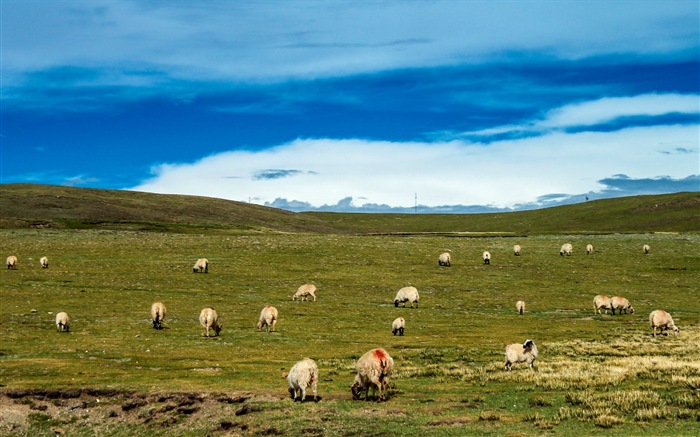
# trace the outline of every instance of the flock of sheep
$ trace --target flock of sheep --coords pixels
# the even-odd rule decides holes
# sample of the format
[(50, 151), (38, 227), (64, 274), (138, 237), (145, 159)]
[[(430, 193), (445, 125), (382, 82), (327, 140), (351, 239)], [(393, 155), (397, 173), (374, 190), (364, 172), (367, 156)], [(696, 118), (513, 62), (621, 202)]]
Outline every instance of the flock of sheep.
[[(367, 352), (357, 361), (356, 368), (357, 372), (351, 388), (353, 399), (360, 399), (364, 391), (366, 400), (370, 400), (370, 389), (378, 401), (386, 400), (390, 377), (393, 369), (393, 359), (384, 349), (376, 348)], [(296, 363), (287, 374), (290, 395), (294, 401), (303, 401), (306, 397), (306, 392), (309, 388), (317, 401), (318, 366), (312, 359), (306, 358)], [(510, 370), (515, 363), (526, 363), (534, 371), (534, 362), (538, 356), (537, 346), (533, 340), (528, 339), (522, 344), (516, 343), (505, 346), (505, 369)], [(603, 311), (634, 314), (634, 310), (627, 298), (619, 296), (609, 297), (605, 295), (597, 295), (594, 299), (594, 313), (599, 314)], [(663, 310), (653, 310), (649, 316), (649, 321), (655, 337), (658, 329), (662, 334), (666, 329), (678, 334), (679, 329), (675, 324), (670, 314)], [(204, 331), (202, 335), (209, 338), (211, 330), (217, 337), (223, 328), (213, 307), (201, 309), (199, 320)], [(274, 331), (279, 315), (278, 309), (271, 305), (266, 305), (261, 311), (257, 325), (257, 330)], [(394, 306), (410, 304), (410, 308), (418, 307), (420, 298), (418, 290), (411, 285), (398, 290), (394, 300)], [(165, 305), (161, 302), (154, 302), (151, 307), (151, 319), (154, 329), (161, 329), (166, 315)], [(292, 296), (293, 301), (316, 300), (316, 286), (312, 284), (303, 284)], [(59, 312), (55, 317), (56, 331), (61, 332), (68, 332), (70, 328), (70, 318), (66, 312)], [(398, 317), (392, 323), (392, 334), (403, 336), (407, 324), (403, 317)], [(209, 261), (205, 258), (199, 258), (193, 266), (193, 273), (208, 273)], [(452, 259), (450, 252), (444, 252), (438, 256), (438, 266), (450, 268)], [(560, 255), (570, 256), (574, 250), (570, 242), (561, 246)], [(8, 269), (17, 269), (17, 256), (8, 256), (6, 262)], [(521, 316), (525, 311), (525, 301), (519, 300), (516, 304), (516, 310)], [(485, 250), (482, 256), (484, 264), (489, 265), (491, 260), (491, 253)], [(514, 256), (521, 256), (521, 246), (516, 244), (513, 249)], [(40, 260), (41, 268), (48, 268), (48, 258), (44, 256)], [(587, 254), (592, 255), (594, 251), (592, 244), (588, 244), (586, 248)], [(650, 247), (645, 244), (642, 249), (644, 254), (650, 253)]]

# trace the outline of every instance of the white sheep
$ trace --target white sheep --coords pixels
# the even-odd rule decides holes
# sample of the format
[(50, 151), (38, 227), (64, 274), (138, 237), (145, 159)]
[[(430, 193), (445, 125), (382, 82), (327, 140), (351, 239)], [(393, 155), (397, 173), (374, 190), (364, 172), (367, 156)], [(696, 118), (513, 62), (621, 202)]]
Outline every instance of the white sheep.
[(594, 314), (599, 314), (602, 312), (599, 310), (604, 309), (605, 313), (607, 315), (608, 309), (612, 309), (612, 299), (605, 295), (596, 295), (593, 300), (594, 306)]
[(163, 303), (159, 302), (153, 302), (151, 309), (151, 317), (154, 329), (162, 329), (162, 322), (166, 315), (166, 309)]
[(566, 255), (569, 256), (572, 254), (573, 250), (573, 248), (571, 244), (570, 243), (567, 243), (563, 244), (560, 250), (560, 255), (562, 256)]
[(521, 248), (522, 247), (518, 244), (516, 244), (513, 249), (515, 257), (516, 256), (520, 256)]
[(412, 309), (414, 302), (417, 308), (418, 307), (419, 299), (419, 294), (416, 288), (411, 286), (407, 286), (400, 289), (397, 293), (394, 302), (395, 307), (398, 307), (401, 302), (405, 308), (406, 302), (410, 302)]
[(449, 252), (445, 252), (441, 254), (440, 253), (438, 260), (438, 264), (439, 266), (443, 266), (450, 267), (451, 265), (451, 255)]
[(534, 362), (538, 356), (538, 350), (533, 340), (528, 339), (522, 344), (515, 343), (507, 345), (505, 349), (505, 370), (511, 371), (513, 363), (527, 362), (531, 370), (534, 370)]
[(209, 261), (205, 258), (201, 258), (196, 261), (196, 262), (193, 267), (193, 273), (201, 272), (206, 273), (208, 273), (208, 267)]
[(490, 264), (491, 256), (490, 252), (488, 251), (484, 251), (482, 255), (482, 257), (485, 265), (486, 264)]
[(523, 300), (519, 300), (516, 304), (516, 308), (518, 312), (520, 315), (524, 314), (525, 308), (525, 303)]
[(643, 247), (643, 252), (644, 254), (648, 254), (650, 251), (650, 246), (648, 244), (644, 244)]
[(17, 257), (13, 255), (9, 256), (6, 258), (7, 269), (17, 269)]
[(275, 331), (275, 326), (277, 322), (278, 318), (278, 310), (274, 307), (270, 305), (266, 305), (262, 310), (257, 325), (257, 330), (260, 331), (262, 330), (263, 326), (266, 326), (266, 332)]
[(680, 330), (675, 324), (670, 314), (663, 310), (655, 310), (650, 313), (649, 317), (650, 325), (653, 330), (653, 336), (656, 336), (656, 329), (659, 328), (661, 333), (665, 330), (671, 329), (674, 333), (674, 335), (680, 332)]
[(352, 398), (358, 401), (365, 390), (365, 400), (370, 400), (370, 388), (372, 389), (373, 395), (378, 392), (377, 397), (378, 402), (386, 400), (390, 376), (392, 372), (394, 363), (393, 360), (384, 349), (379, 348), (368, 351), (358, 361), (356, 366), (357, 372), (354, 382), (351, 386)]
[(70, 318), (66, 312), (60, 312), (56, 314), (55, 320), (56, 328), (57, 332), (69, 332)]
[[(293, 400), (303, 402), (306, 397), (306, 390), (311, 387), (314, 397), (314, 402), (317, 402), (317, 385), (319, 377), (319, 373), (317, 365), (313, 359), (305, 358), (294, 365), (287, 376), (289, 387), (289, 392)], [(300, 397), (297, 397), (297, 392), (299, 392)]]
[(204, 336), (209, 337), (209, 330), (213, 329), (217, 337), (222, 329), (222, 325), (218, 322), (218, 314), (212, 307), (208, 307), (201, 310), (199, 318), (200, 323), (205, 330), (206, 330), (206, 334), (201, 334)]
[(629, 300), (623, 297), (619, 296), (615, 296), (611, 298), (611, 302), (610, 307), (614, 316), (616, 310), (618, 310), (621, 315), (623, 310), (627, 315), (627, 313), (634, 314), (634, 308), (631, 307)]
[(40, 264), (42, 268), (47, 268), (49, 267), (48, 258), (45, 256), (44, 256), (40, 258)]
[(399, 334), (399, 336), (403, 336), (404, 335), (405, 325), (405, 319), (402, 317), (400, 317), (395, 319), (392, 323), (392, 331), (393, 335)]
[(586, 251), (588, 255), (592, 255), (594, 253), (594, 249), (592, 244), (587, 244), (586, 249)]
[(305, 284), (300, 286), (292, 298), (294, 302), (298, 299), (302, 302), (305, 298), (308, 302), (308, 296), (312, 296), (315, 303), (316, 299), (316, 295), (315, 293), (317, 289), (315, 285), (311, 284)]

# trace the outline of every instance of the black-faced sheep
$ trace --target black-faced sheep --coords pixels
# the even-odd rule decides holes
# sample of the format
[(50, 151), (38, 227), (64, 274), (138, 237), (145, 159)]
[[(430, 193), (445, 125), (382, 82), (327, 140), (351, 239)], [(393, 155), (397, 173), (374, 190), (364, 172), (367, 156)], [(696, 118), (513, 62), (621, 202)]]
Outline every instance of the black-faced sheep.
[(372, 389), (373, 395), (378, 392), (377, 401), (386, 400), (390, 376), (393, 369), (393, 360), (384, 349), (379, 348), (368, 351), (358, 361), (356, 366), (357, 372), (354, 382), (351, 387), (352, 395), (354, 400), (360, 400), (363, 391), (365, 391), (365, 400), (370, 400), (370, 388)]
[(217, 337), (222, 329), (222, 325), (218, 322), (218, 314), (212, 307), (208, 307), (201, 310), (199, 318), (200, 323), (206, 332), (202, 336), (210, 337), (209, 332), (211, 328), (215, 333)]
[(69, 332), (70, 318), (66, 312), (60, 312), (56, 315), (55, 320), (56, 328), (57, 332)]
[(414, 302), (417, 308), (418, 307), (419, 299), (419, 294), (416, 288), (411, 286), (407, 286), (400, 289), (397, 293), (394, 302), (395, 307), (398, 307), (401, 302), (405, 308), (406, 302), (410, 302), (410, 305), (412, 309)]
[(438, 264), (439, 266), (443, 266), (450, 267), (451, 265), (451, 255), (449, 252), (445, 252), (441, 254), (440, 253), (438, 260)]
[(13, 255), (9, 256), (8, 256), (6, 260), (7, 269), (17, 269), (17, 257)]
[(40, 258), (40, 264), (42, 268), (47, 268), (49, 267), (48, 258), (45, 256)]
[(594, 253), (594, 249), (592, 244), (587, 244), (586, 249), (586, 251), (588, 255), (592, 255)]
[(570, 243), (566, 243), (561, 247), (560, 252), (560, 256), (564, 256), (565, 255), (569, 256), (572, 254), (573, 250), (573, 248), (571, 244)]
[(525, 303), (523, 300), (519, 300), (516, 304), (516, 308), (519, 314), (522, 315), (524, 314), (525, 308)]
[(315, 293), (317, 289), (315, 285), (311, 284), (305, 284), (300, 286), (296, 292), (293, 296), (293, 301), (297, 301), (297, 297), (300, 301), (307, 300), (308, 302), (308, 296), (312, 296), (315, 303), (316, 297)]
[(515, 244), (513, 249), (515, 257), (516, 256), (520, 256), (521, 248), (521, 246), (517, 244)]
[(666, 330), (672, 330), (674, 333), (674, 335), (680, 332), (680, 330), (675, 324), (670, 314), (663, 310), (655, 310), (650, 313), (649, 317), (650, 325), (653, 330), (653, 336), (656, 336), (656, 331), (658, 327), (661, 333)]
[(538, 356), (538, 350), (533, 340), (528, 339), (522, 344), (515, 343), (507, 345), (505, 349), (505, 370), (510, 371), (514, 363), (527, 362), (531, 370), (534, 370), (534, 362)]
[[(294, 364), (287, 376), (289, 387), (289, 392), (293, 400), (303, 402), (306, 398), (306, 390), (311, 387), (314, 397), (314, 401), (317, 402), (317, 385), (319, 377), (319, 373), (317, 365), (312, 359), (306, 358)], [(297, 397), (297, 392), (299, 392), (299, 397)]]
[(634, 310), (631, 306), (629, 300), (620, 296), (616, 296), (611, 298), (611, 302), (610, 307), (614, 316), (616, 310), (618, 310), (620, 315), (624, 311), (626, 315), (627, 313), (634, 314)]
[(270, 305), (265, 306), (260, 314), (259, 320), (257, 324), (257, 330), (261, 331), (264, 326), (265, 326), (268, 333), (275, 330), (275, 326), (277, 322), (278, 318), (278, 310), (274, 307)]
[(399, 334), (399, 336), (403, 336), (404, 335), (405, 325), (405, 319), (402, 317), (400, 317), (395, 319), (392, 323), (392, 331), (393, 335)]
[(594, 314), (599, 314), (602, 312), (599, 310), (604, 309), (605, 313), (607, 315), (608, 309), (612, 309), (612, 299), (605, 295), (596, 295), (593, 300), (594, 306)]
[(485, 264), (490, 265), (491, 255), (489, 251), (484, 251), (482, 255), (482, 256), (484, 263)]
[(201, 258), (196, 261), (196, 262), (193, 267), (193, 273), (203, 272), (204, 273), (208, 273), (208, 267), (209, 261), (205, 258)]
[(645, 254), (649, 254), (650, 250), (650, 246), (648, 244), (644, 244), (643, 247), (643, 253)]
[(162, 322), (166, 315), (166, 309), (163, 303), (159, 302), (152, 303), (151, 312), (151, 318), (153, 325), (153, 329), (162, 329)]

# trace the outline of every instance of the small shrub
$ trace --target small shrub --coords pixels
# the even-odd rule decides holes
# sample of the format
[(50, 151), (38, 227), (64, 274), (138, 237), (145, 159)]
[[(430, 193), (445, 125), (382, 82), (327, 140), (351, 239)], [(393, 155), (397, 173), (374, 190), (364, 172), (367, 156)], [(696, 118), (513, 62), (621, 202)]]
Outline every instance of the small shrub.
[(620, 425), (624, 423), (624, 421), (622, 418), (612, 415), (602, 415), (595, 418), (594, 422), (596, 426), (603, 428), (611, 428), (616, 425)]

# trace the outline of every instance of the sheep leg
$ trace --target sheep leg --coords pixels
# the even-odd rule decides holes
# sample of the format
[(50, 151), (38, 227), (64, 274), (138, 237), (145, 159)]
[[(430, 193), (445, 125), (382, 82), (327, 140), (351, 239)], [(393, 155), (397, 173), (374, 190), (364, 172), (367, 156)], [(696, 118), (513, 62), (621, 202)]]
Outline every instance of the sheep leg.
[(301, 393), (300, 402), (304, 402), (306, 398), (306, 389), (305, 387), (301, 387), (300, 390)]

